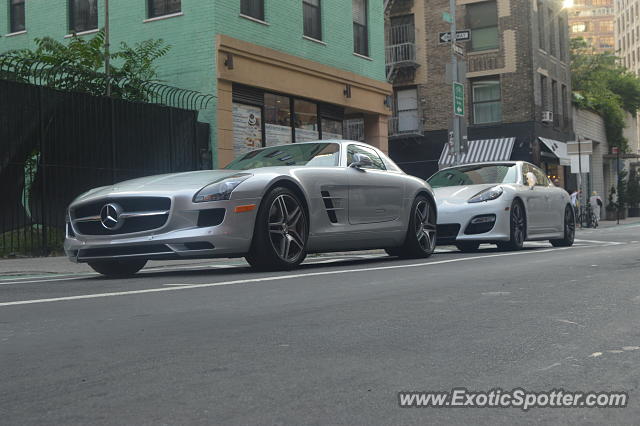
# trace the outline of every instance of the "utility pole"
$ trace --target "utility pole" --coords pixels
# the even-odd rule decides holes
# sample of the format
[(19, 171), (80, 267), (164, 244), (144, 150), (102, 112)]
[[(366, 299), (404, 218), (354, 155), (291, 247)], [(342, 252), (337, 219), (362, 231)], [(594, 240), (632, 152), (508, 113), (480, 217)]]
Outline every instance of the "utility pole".
[(105, 4), (105, 40), (104, 44), (105, 58), (105, 67), (106, 89), (106, 96), (109, 97), (111, 96), (111, 91), (110, 68), (110, 36), (109, 13), (109, 0), (104, 0)]
[[(456, 4), (455, 0), (450, 0), (450, 7), (451, 23), (450, 27), (451, 35), (451, 58), (452, 86), (452, 94), (455, 89), (456, 84), (459, 83), (458, 62), (456, 54), (453, 46), (455, 45), (457, 36), (456, 8)], [(452, 124), (454, 148), (454, 165), (458, 165), (460, 158), (460, 132), (459, 123), (460, 119), (455, 110), (455, 100), (452, 96), (453, 106), (452, 108), (453, 112), (453, 119)]]
[(465, 106), (465, 86), (464, 81), (467, 76), (461, 75), (456, 49), (457, 43), (456, 0), (450, 0), (450, 33), (451, 55), (451, 70), (453, 111), (452, 122), (453, 150), (454, 154), (454, 165), (458, 165), (461, 159), (462, 152), (466, 150), (466, 144), (463, 144), (463, 139), (466, 135)]

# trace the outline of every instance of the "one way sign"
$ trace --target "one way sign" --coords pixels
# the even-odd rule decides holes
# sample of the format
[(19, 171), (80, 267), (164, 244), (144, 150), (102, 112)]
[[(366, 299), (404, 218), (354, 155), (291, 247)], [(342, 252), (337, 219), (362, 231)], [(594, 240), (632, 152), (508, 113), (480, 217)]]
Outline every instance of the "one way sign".
[[(456, 41), (461, 42), (466, 42), (471, 40), (471, 33), (469, 29), (465, 30), (460, 30), (456, 32)], [(439, 32), (439, 44), (451, 43), (451, 32)]]

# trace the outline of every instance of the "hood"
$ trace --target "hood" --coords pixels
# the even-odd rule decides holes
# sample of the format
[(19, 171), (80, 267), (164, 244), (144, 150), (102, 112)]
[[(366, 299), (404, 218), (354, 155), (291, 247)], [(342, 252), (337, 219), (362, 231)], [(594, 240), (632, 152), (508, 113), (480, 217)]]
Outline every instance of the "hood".
[(505, 186), (498, 184), (479, 184), (477, 185), (473, 185), (455, 186), (436, 188), (433, 189), (436, 201), (439, 204), (445, 202), (452, 204), (465, 203), (471, 198), (482, 191), (497, 186)]
[(153, 192), (157, 191), (188, 190), (198, 191), (205, 186), (217, 180), (240, 173), (238, 171), (232, 170), (205, 170), (188, 172), (157, 175), (129, 180), (117, 183), (113, 185), (96, 188), (85, 193), (75, 200), (78, 201), (89, 198), (112, 195), (116, 193), (146, 191)]

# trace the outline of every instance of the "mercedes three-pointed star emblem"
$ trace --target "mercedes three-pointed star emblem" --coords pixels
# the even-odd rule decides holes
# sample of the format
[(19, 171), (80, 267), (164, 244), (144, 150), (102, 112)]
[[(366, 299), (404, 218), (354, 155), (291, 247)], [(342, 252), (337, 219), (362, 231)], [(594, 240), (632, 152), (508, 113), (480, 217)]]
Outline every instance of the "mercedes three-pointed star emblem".
[(117, 230), (123, 226), (124, 221), (119, 219), (122, 212), (122, 208), (118, 205), (113, 203), (110, 203), (103, 206), (100, 212), (101, 223), (104, 228), (108, 230), (113, 231)]

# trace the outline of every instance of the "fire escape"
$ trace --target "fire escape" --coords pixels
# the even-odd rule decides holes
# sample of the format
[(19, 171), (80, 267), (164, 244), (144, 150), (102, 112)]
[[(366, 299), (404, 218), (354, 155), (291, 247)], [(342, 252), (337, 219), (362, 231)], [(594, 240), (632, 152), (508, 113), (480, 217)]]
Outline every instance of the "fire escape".
[[(385, 46), (386, 74), (387, 80), (395, 86), (403, 86), (413, 83), (416, 70), (419, 66), (416, 55), (416, 34), (413, 14), (397, 14), (403, 10), (410, 11), (413, 0), (385, 0)], [(418, 109), (417, 94), (415, 90), (413, 94), (406, 90), (398, 90), (394, 88), (393, 115), (389, 121), (389, 137), (396, 137), (422, 134), (423, 126)]]

